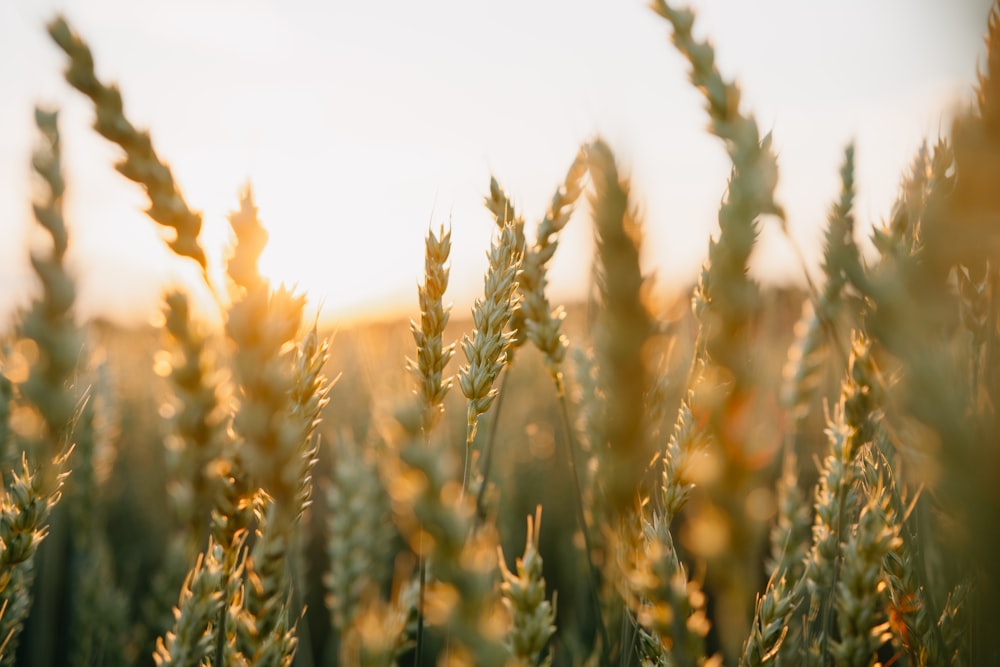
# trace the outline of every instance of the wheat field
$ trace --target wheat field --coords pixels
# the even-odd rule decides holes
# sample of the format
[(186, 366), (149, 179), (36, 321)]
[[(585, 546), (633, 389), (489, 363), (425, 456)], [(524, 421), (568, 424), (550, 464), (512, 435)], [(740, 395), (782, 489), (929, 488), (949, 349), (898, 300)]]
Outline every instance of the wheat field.
[[(199, 266), (203, 284), (164, 292), (160, 326), (128, 329), (75, 317), (75, 279), (63, 259), (73, 240), (63, 213), (64, 181), (57, 110), (36, 109), (34, 223), (46, 240), (28, 249), (38, 288), (3, 339), (0, 361), (0, 662), (5, 665), (581, 665), (999, 665), (1000, 493), (1000, 296), (1000, 8), (986, 26), (988, 53), (974, 101), (941, 138), (918, 147), (888, 220), (857, 220), (854, 146), (844, 147), (839, 191), (830, 193), (820, 278), (799, 289), (762, 289), (747, 270), (762, 224), (787, 231), (775, 151), (698, 32), (694, 12), (657, 0), (652, 3), (704, 99), (709, 132), (720, 140), (732, 164), (697, 284), (671, 305), (654, 302), (652, 278), (639, 268), (645, 221), (614, 148), (602, 137), (584, 138), (538, 219), (524, 217), (497, 177), (484, 182), (484, 201), (496, 224), (481, 296), (469, 313), (452, 312), (448, 299), (451, 229), (430, 226), (415, 320), (324, 331), (305, 317), (308, 295), (266, 280), (257, 265), (268, 238), (249, 184), (234, 202), (224, 285), (213, 279), (201, 238), (202, 216), (184, 197), (148, 132), (131, 124), (116, 86), (98, 79), (90, 47), (62, 17), (46, 27), (65, 59), (65, 81), (94, 104), (94, 130), (119, 148), (118, 172), (148, 196), (147, 212), (178, 261)], [(570, 219), (592, 226), (596, 250), (588, 302), (552, 303), (547, 270)], [(200, 318), (191, 291), (210, 294), (222, 325)]]

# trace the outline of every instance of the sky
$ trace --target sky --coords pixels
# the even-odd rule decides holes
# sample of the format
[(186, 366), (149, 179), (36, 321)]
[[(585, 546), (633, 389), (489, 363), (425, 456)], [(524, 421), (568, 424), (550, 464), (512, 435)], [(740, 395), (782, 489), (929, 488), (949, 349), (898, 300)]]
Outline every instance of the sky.
[[(303, 289), (326, 318), (352, 319), (414, 312), (423, 265), (423, 239), (429, 227), (451, 226), (453, 245), (450, 299), (463, 311), (480, 292), (493, 223), (482, 203), (492, 175), (498, 177), (532, 230), (581, 144), (601, 135), (614, 147), (644, 219), (643, 267), (663, 289), (693, 282), (707, 251), (729, 170), (722, 144), (707, 133), (701, 97), (687, 82), (687, 65), (669, 42), (670, 27), (640, 0), (448, 0), (359, 2), (300, 0), (0, 0), (0, 235), (0, 317), (7, 317), (34, 292), (26, 248), (37, 241), (30, 214), (34, 104), (60, 108), (71, 249), (67, 260), (78, 281), (80, 317), (105, 316), (124, 322), (148, 321), (159, 309), (164, 285), (196, 285), (198, 275), (191, 263), (171, 256), (155, 224), (143, 215), (145, 195), (113, 170), (120, 151), (92, 132), (93, 109), (60, 78), (65, 60), (45, 34), (44, 24), (60, 12), (92, 47), (101, 80), (118, 83), (132, 124), (149, 129), (158, 152), (170, 165), (188, 204), (205, 215), (203, 239), (219, 281), (229, 234), (225, 215), (237, 207), (241, 186), (251, 181), (270, 241), (260, 263), (267, 278)], [(988, 0), (701, 0), (695, 34), (712, 39), (723, 75), (740, 81), (746, 110), (774, 137), (781, 178), (778, 194), (794, 237), (815, 271), (826, 212), (837, 191), (843, 148), (856, 142), (859, 236), (888, 216), (903, 172), (924, 139), (947, 134), (953, 113), (969, 103), (978, 65), (982, 65)], [(592, 243), (585, 202), (564, 232), (552, 269), (553, 301), (580, 299), (587, 293)], [(802, 268), (773, 222), (765, 220), (751, 270), (765, 284), (802, 281)]]

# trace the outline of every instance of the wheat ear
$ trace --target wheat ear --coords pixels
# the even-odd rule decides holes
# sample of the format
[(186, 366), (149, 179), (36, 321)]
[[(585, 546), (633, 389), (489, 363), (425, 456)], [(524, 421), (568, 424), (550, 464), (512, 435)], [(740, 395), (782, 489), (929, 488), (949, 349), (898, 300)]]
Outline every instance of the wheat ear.
[(516, 561), (516, 575), (507, 567), (501, 550), (499, 561), (503, 580), (501, 587), (503, 602), (511, 616), (512, 622), (509, 638), (512, 654), (520, 665), (528, 666), (539, 665), (550, 665), (552, 661), (551, 653), (543, 663), (540, 659), (542, 652), (555, 631), (555, 602), (547, 601), (545, 581), (542, 573), (543, 563), (539, 548), (539, 535), (541, 519), (541, 506), (537, 506), (534, 518), (528, 516), (524, 555)]
[(417, 395), (420, 406), (420, 425), (427, 436), (440, 419), (443, 409), (443, 401), (452, 384), (452, 378), (443, 374), (455, 351), (454, 343), (445, 345), (443, 341), (444, 332), (450, 317), (450, 306), (446, 306), (443, 301), (449, 278), (448, 262), (451, 248), (451, 233), (442, 227), (437, 234), (429, 229), (425, 243), (425, 275), (423, 285), (418, 288), (420, 315), (420, 324), (411, 321), (410, 328), (416, 344), (416, 360), (408, 360), (408, 369), (416, 376), (418, 383)]
[(611, 148), (600, 138), (588, 146), (587, 153), (594, 192), (591, 202), (597, 255), (595, 269), (600, 305), (595, 335), (595, 355), (597, 359), (598, 379), (604, 395), (603, 434), (598, 446), (609, 447), (614, 454), (608, 470), (604, 471), (608, 500), (613, 514), (622, 514), (634, 508), (638, 489), (650, 456), (643, 405), (644, 396), (649, 384), (649, 374), (642, 356), (642, 348), (654, 332), (653, 322), (645, 303), (646, 282), (639, 267), (641, 225), (630, 199), (629, 181), (620, 175)]
[(48, 535), (47, 522), (53, 509), (60, 500), (63, 483), (68, 474), (65, 470), (66, 454), (50, 462), (53, 474), (43, 475), (31, 469), (26, 456), (22, 457), (20, 474), (14, 473), (11, 482), (0, 498), (0, 539), (2, 546), (0, 553), (0, 664), (13, 665), (18, 636), (30, 610), (32, 583), (34, 579), (34, 558), (39, 546)]
[(116, 86), (103, 84), (96, 76), (92, 53), (87, 45), (70, 27), (63, 17), (58, 17), (48, 25), (49, 35), (71, 60), (65, 76), (68, 83), (91, 99), (96, 109), (95, 129), (104, 137), (120, 146), (126, 157), (115, 166), (119, 172), (145, 189), (150, 202), (147, 214), (160, 225), (173, 230), (174, 238), (167, 241), (168, 246), (178, 255), (192, 258), (201, 267), (207, 284), (211, 287), (207, 274), (207, 259), (198, 239), (202, 225), (201, 215), (191, 210), (180, 193), (170, 169), (155, 152), (149, 134), (134, 127), (125, 116), (121, 95)]
[(214, 356), (209, 348), (209, 336), (191, 315), (188, 295), (174, 290), (165, 296), (165, 329), (171, 340), (171, 361), (169, 378), (171, 383), (174, 413), (170, 420), (170, 432), (166, 438), (167, 464), (170, 474), (169, 489), (174, 511), (184, 527), (185, 552), (191, 557), (202, 547), (208, 526), (205, 513), (213, 504), (215, 478), (211, 474), (211, 463), (223, 455), (225, 421), (228, 416), (221, 402), (222, 381)]
[(871, 656), (890, 638), (889, 625), (885, 619), (884, 578), (883, 569), (885, 558), (900, 545), (899, 526), (889, 518), (891, 511), (884, 489), (876, 487), (871, 489), (854, 530), (844, 545), (844, 558), (836, 588), (837, 623), (840, 639), (831, 644), (830, 653), (837, 664), (855, 667), (866, 667), (871, 664)]
[(33, 205), (36, 222), (52, 241), (47, 251), (38, 250), (31, 253), (31, 264), (41, 284), (41, 293), (32, 303), (20, 322), (19, 333), (37, 343), (39, 358), (31, 367), (28, 378), (20, 388), (21, 395), (38, 410), (45, 426), (43, 442), (29, 443), (30, 454), (49, 459), (66, 446), (69, 436), (68, 427), (77, 411), (78, 396), (66, 387), (77, 367), (82, 347), (82, 337), (74, 321), (75, 284), (64, 263), (69, 238), (62, 210), (65, 185), (61, 172), (61, 152), (56, 113), (36, 110), (35, 118), (42, 140), (33, 157), (33, 167), (45, 189), (43, 198)]
[(832, 595), (842, 561), (842, 547), (853, 518), (852, 506), (856, 498), (856, 487), (859, 476), (858, 458), (862, 449), (870, 444), (874, 435), (876, 412), (879, 407), (878, 386), (871, 358), (870, 342), (863, 335), (854, 335), (851, 360), (847, 377), (843, 383), (841, 397), (827, 431), (832, 451), (824, 462), (816, 492), (812, 545), (807, 555), (804, 582), (811, 597), (812, 613), (819, 633), (810, 639), (824, 649), (830, 637), (833, 622)]
[(330, 568), (323, 580), (327, 588), (326, 605), (330, 611), (333, 629), (343, 637), (352, 626), (363, 604), (387, 584), (391, 575), (390, 561), (385, 556), (391, 552), (396, 534), (391, 521), (391, 506), (388, 492), (382, 482), (374, 457), (377, 447), (372, 443), (365, 447), (344, 435), (335, 446), (335, 464), (332, 481), (326, 495), (328, 510), (326, 547)]
[(189, 573), (183, 585), (178, 604), (174, 611), (175, 623), (173, 630), (158, 639), (154, 659), (157, 665), (168, 667), (197, 667), (205, 663), (215, 646), (217, 628), (214, 624), (226, 603), (223, 593), (222, 549), (210, 541), (206, 552), (198, 556), (196, 564)]
[(522, 255), (517, 232), (514, 226), (508, 223), (497, 236), (489, 254), (489, 266), (484, 281), (484, 296), (476, 301), (473, 311), (474, 332), (471, 337), (465, 336), (461, 344), (468, 363), (459, 370), (459, 384), (468, 402), (467, 417), (466, 459), (463, 489), (469, 484), (472, 467), (471, 450), (479, 417), (488, 410), (497, 394), (494, 383), (508, 361), (508, 352), (514, 334), (507, 328), (517, 304), (515, 293)]
[(548, 208), (537, 228), (535, 242), (526, 247), (519, 287), (523, 299), (521, 308), (526, 336), (544, 356), (547, 370), (553, 379), (560, 394), (564, 392), (562, 367), (568, 343), (561, 332), (561, 324), (566, 314), (561, 307), (553, 309), (549, 302), (546, 292), (548, 281), (547, 270), (558, 244), (558, 236), (568, 222), (583, 188), (588, 166), (585, 149), (581, 148), (574, 159), (562, 183), (553, 195)]
[(655, 514), (650, 517), (638, 515), (633, 519), (638, 524), (619, 532), (638, 541), (625, 547), (624, 556), (628, 559), (623, 569), (626, 575), (623, 585), (625, 597), (642, 631), (640, 653), (650, 664), (674, 664), (689, 667), (719, 666), (722, 656), (708, 656), (706, 638), (711, 626), (706, 606), (707, 599), (698, 582), (690, 578), (678, 557), (668, 526)]

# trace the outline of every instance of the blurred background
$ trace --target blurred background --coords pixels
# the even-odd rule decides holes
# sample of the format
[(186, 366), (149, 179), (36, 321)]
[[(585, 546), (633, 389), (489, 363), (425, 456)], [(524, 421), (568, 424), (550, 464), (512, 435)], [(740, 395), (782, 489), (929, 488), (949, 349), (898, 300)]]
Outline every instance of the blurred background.
[[(729, 168), (721, 145), (703, 131), (706, 119), (681, 59), (668, 43), (669, 29), (639, 0), (513, 0), (500, 4), (478, 0), (368, 3), (246, 0), (10, 0), (0, 3), (0, 257), (0, 316), (7, 317), (31, 292), (30, 272), (24, 247), (30, 224), (32, 108), (37, 103), (62, 107), (72, 265), (79, 279), (81, 312), (127, 322), (147, 321), (158, 309), (164, 283), (197, 283), (192, 268), (169, 257), (156, 228), (141, 212), (145, 196), (113, 171), (117, 150), (90, 130), (93, 111), (61, 79), (63, 59), (45, 35), (44, 23), (61, 11), (93, 47), (99, 75), (121, 86), (127, 112), (138, 126), (150, 129), (161, 156), (171, 165), (189, 204), (205, 214), (205, 243), (220, 270), (229, 234), (225, 215), (236, 206), (238, 189), (250, 179), (271, 238), (261, 262), (266, 276), (304, 289), (326, 319), (368, 319), (413, 312), (422, 268), (422, 239), (429, 225), (452, 224), (454, 244), (451, 298), (464, 310), (479, 293), (493, 221), (481, 204), (492, 173), (500, 180), (533, 227), (580, 144), (600, 132), (618, 151), (647, 221), (644, 263), (662, 289), (693, 280), (705, 254)], [(712, 36), (723, 73), (738, 80), (762, 128), (773, 131), (781, 166), (780, 194), (793, 231), (809, 260), (815, 262), (826, 208), (836, 192), (842, 148), (857, 141), (860, 229), (887, 216), (902, 173), (923, 138), (948, 132), (952, 112), (966, 103), (982, 56), (987, 0), (820, 0), (698, 1), (700, 34)], [(553, 302), (582, 299), (589, 275), (590, 229), (582, 221), (569, 225), (553, 268)], [(764, 282), (801, 281), (801, 271), (774, 225), (765, 224), (754, 268)]]

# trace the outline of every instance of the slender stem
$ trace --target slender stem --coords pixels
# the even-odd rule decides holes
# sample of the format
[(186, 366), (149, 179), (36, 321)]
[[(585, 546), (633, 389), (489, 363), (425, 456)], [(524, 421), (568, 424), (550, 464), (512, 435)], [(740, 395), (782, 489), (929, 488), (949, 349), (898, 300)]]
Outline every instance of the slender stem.
[[(302, 587), (303, 574), (302, 569), (304, 556), (303, 552), (301, 523), (297, 523), (299, 529), (295, 532), (290, 541), (291, 545), (291, 555), (287, 565), (292, 583), (292, 590), (293, 612), (300, 614), (300, 620), (296, 627), (298, 642), (294, 657), (294, 664), (301, 667), (315, 667), (316, 663), (308, 623), (304, 613), (307, 606), (305, 598), (305, 592)], [(302, 522), (302, 516), (298, 520)]]
[(609, 638), (604, 623), (599, 595), (600, 576), (592, 560), (593, 544), (585, 514), (583, 496), (578, 473), (578, 468), (576, 460), (575, 443), (565, 392), (557, 382), (559, 406), (565, 433), (565, 444), (568, 464), (574, 487), (575, 504), (577, 518), (584, 540), (586, 560), (591, 577), (591, 593), (602, 645), (603, 663), (608, 665)]
[(426, 586), (426, 575), (427, 571), (426, 562), (423, 552), (423, 528), (421, 523), (420, 532), (418, 538), (418, 547), (419, 553), (418, 557), (419, 577), (418, 605), (415, 656), (415, 667), (421, 667), (424, 645), (424, 626), (425, 622), (424, 615), (425, 596)]
[(500, 419), (499, 419), (506, 391), (508, 372), (504, 370), (493, 412), (488, 438), (483, 450), (482, 479), (477, 495), (475, 507), (476, 522), (481, 525), (486, 520), (485, 501), (485, 493), (493, 456), (493, 452)]
[(226, 643), (226, 624), (228, 609), (228, 603), (220, 610), (217, 623), (215, 653), (212, 665), (224, 665), (224, 655)]
[(473, 436), (471, 428), (468, 430), (465, 448), (465, 452), (463, 470), (463, 476), (461, 488), (461, 494), (460, 499), (464, 500), (465, 494), (468, 488), (471, 468), (471, 456)]
[[(422, 520), (419, 525), (418, 542), (418, 557), (419, 579), (418, 590), (416, 643), (415, 650), (415, 667), (422, 667), (424, 645), (425, 623), (424, 615), (427, 578), (427, 567), (424, 544), (424, 529)], [(422, 434), (424, 447), (430, 447), (430, 437), (429, 428), (424, 428)]]

